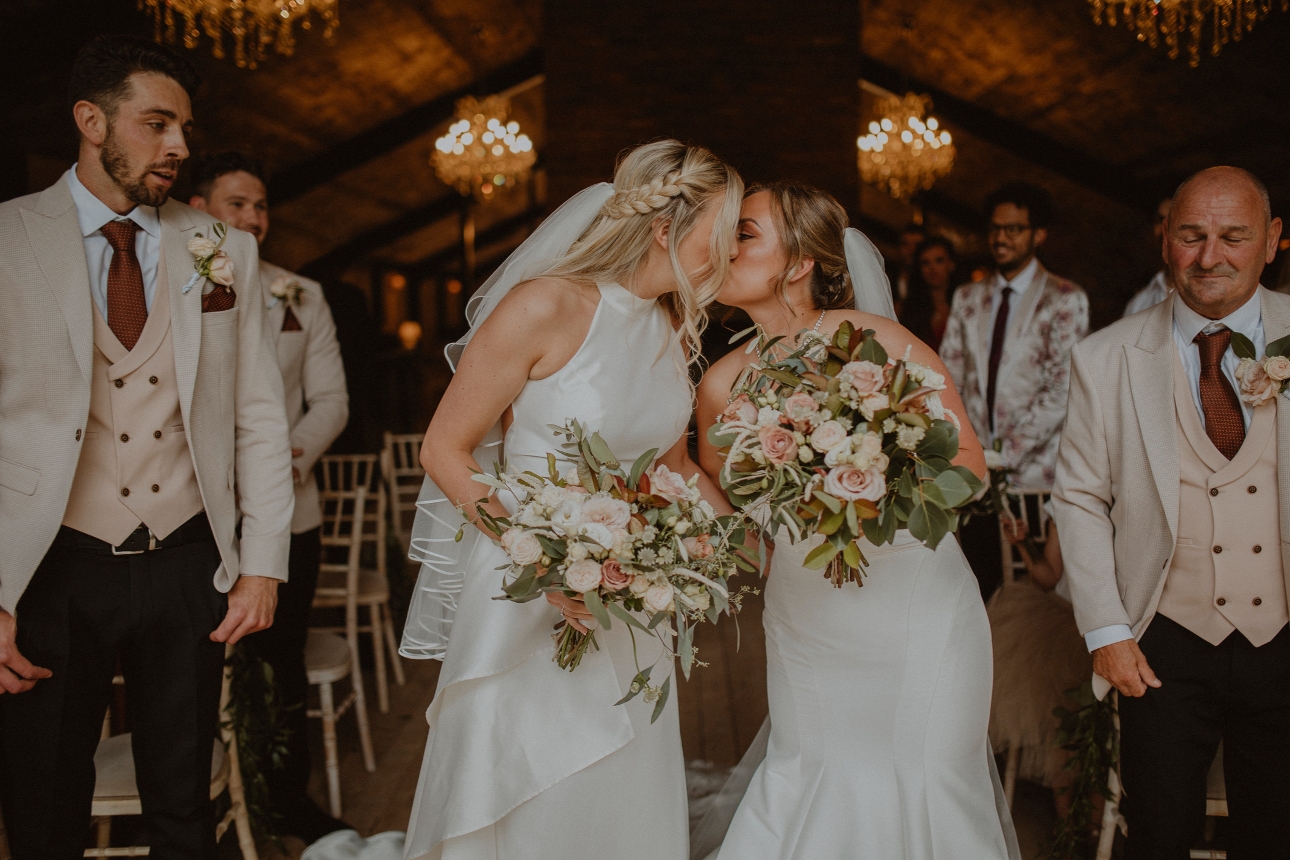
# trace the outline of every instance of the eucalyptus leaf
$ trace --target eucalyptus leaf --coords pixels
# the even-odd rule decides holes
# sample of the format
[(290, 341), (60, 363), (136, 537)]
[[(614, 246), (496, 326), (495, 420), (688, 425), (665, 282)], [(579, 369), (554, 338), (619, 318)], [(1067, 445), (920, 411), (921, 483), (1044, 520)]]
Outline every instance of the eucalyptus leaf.
[(651, 716), (651, 724), (655, 722), (662, 714), (669, 698), (671, 686), (671, 675), (662, 684), (660, 695), (653, 712)]
[(620, 465), (619, 462), (598, 432), (592, 434), (589, 440), (589, 444), (592, 450), (601, 464), (611, 469), (618, 469)]
[(600, 626), (607, 630), (611, 629), (612, 620), (600, 596), (597, 588), (593, 588), (582, 594), (585, 604)]
[[(658, 452), (659, 448), (652, 448), (642, 454), (634, 463), (629, 474), (628, 485), (634, 489), (638, 486), (641, 475), (644, 473)], [(724, 444), (730, 444), (735, 440), (732, 435), (730, 441)]]
[(803, 566), (809, 569), (817, 570), (825, 567), (838, 553), (839, 549), (830, 543), (826, 542), (815, 548), (804, 559)]
[(820, 500), (832, 513), (840, 512), (842, 503), (830, 494), (820, 491), (816, 491), (813, 495), (813, 497)]
[(694, 626), (687, 624), (681, 623), (678, 635), (677, 652), (684, 677), (689, 679), (694, 660), (693, 648)]
[(648, 628), (623, 607), (621, 603), (617, 601), (612, 601), (607, 604), (608, 611), (621, 619), (631, 626), (633, 626), (643, 631), (648, 632)]
[(956, 472), (951, 470), (943, 472), (935, 478), (935, 484), (943, 495), (946, 507), (958, 508), (970, 499), (977, 492)]

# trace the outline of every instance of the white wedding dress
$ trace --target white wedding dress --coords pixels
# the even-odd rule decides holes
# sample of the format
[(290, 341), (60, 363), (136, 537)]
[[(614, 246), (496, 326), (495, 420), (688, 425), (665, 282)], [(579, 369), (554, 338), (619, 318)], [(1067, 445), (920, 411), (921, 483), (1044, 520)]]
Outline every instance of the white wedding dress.
[[(467, 560), (437, 692), (427, 714), (430, 730), (407, 836), (406, 859), (501, 860), (608, 858), (619, 860), (680, 860), (688, 855), (687, 797), (675, 695), (655, 724), (649, 723), (653, 706), (639, 697), (622, 706), (614, 705), (627, 691), (636, 670), (627, 626), (619, 622), (595, 634), (601, 650), (587, 654), (572, 674), (553, 663), (552, 630), (561, 614), (542, 598), (522, 605), (499, 600), (505, 553), (488, 540), (476, 540)], [(574, 418), (599, 433), (627, 466), (649, 448), (665, 452), (681, 438), (690, 417), (691, 402), (682, 347), (665, 310), (617, 285), (600, 285), (601, 298), (583, 346), (565, 366), (547, 379), (529, 381), (513, 403), (513, 421), (504, 437), (504, 458), (510, 466), (547, 474), (547, 452), (561, 453), (551, 428)], [(640, 666), (649, 666), (662, 649), (653, 637), (637, 635)], [(656, 679), (664, 678), (665, 663), (654, 670)]]
[(764, 621), (768, 662), (769, 738), (765, 729), (736, 773), (694, 835), (694, 855), (731, 860), (999, 860), (1020, 856), (988, 742), (992, 667), (990, 631), (975, 579), (956, 541), (947, 537), (934, 552), (902, 530), (893, 545), (863, 547), (869, 566), (862, 588), (850, 583), (838, 590), (817, 571), (803, 568), (803, 559), (821, 538), (794, 545), (782, 540), (775, 549), (766, 583)]

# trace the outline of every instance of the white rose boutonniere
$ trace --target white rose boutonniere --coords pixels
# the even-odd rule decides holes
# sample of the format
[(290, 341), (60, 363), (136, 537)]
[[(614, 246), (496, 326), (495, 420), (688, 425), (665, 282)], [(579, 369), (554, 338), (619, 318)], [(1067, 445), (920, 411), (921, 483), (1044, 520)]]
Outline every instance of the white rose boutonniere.
[(289, 275), (282, 275), (272, 282), (269, 289), (270, 293), (274, 298), (273, 306), (282, 301), (289, 306), (300, 306), (304, 292), (304, 288), (297, 279)]
[(215, 283), (230, 288), (234, 281), (234, 269), (232, 261), (222, 249), (227, 233), (227, 226), (218, 221), (212, 228), (212, 237), (206, 237), (199, 233), (189, 240), (187, 247), (194, 258), (194, 274), (185, 285), (182, 291), (186, 295), (203, 277)]
[(1271, 402), (1280, 394), (1284, 393), (1290, 383), (1290, 337), (1283, 338), (1268, 344), (1262, 359), (1257, 358), (1253, 343), (1246, 337), (1238, 332), (1232, 331), (1231, 348), (1241, 361), (1235, 373), (1240, 385), (1240, 399), (1254, 408)]

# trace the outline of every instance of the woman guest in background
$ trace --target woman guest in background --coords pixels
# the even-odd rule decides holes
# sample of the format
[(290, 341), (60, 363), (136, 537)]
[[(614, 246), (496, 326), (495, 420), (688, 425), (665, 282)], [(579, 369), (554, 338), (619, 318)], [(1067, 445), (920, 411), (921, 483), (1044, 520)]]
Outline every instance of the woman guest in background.
[(900, 319), (910, 332), (934, 350), (938, 350), (949, 318), (957, 268), (957, 257), (952, 242), (943, 236), (931, 236), (920, 243), (915, 256), (914, 274), (910, 281), (909, 292), (901, 308)]
[[(571, 199), (519, 248), (471, 303), (472, 328), (463, 352), (449, 348), (457, 370), (429, 426), (421, 455), (433, 491), (440, 491), (448, 519), (454, 506), (473, 520), (477, 503), (495, 516), (508, 517), (507, 498), (490, 497), (472, 475), (486, 466), (487, 439), (501, 422), (505, 461), (512, 468), (546, 471), (547, 453), (562, 454), (549, 426), (575, 419), (600, 433), (615, 454), (628, 464), (652, 447), (664, 452), (658, 460), (687, 478), (698, 471), (687, 455), (685, 434), (693, 402), (686, 367), (696, 355), (706, 307), (716, 296), (731, 254), (742, 189), (738, 174), (704, 149), (663, 140), (636, 148), (621, 160), (612, 185), (596, 185)], [(423, 566), (419, 595), (453, 587), (441, 574), (456, 572), (455, 615), (436, 694), (427, 714), (430, 732), (407, 836), (405, 857), (505, 860), (509, 858), (682, 858), (688, 851), (687, 795), (675, 697), (655, 723), (643, 696), (616, 708), (637, 672), (627, 625), (600, 631), (599, 646), (570, 674), (553, 663), (551, 629), (561, 614), (578, 626), (591, 617), (584, 604), (557, 594), (522, 605), (497, 600), (506, 553), (472, 525), (455, 558)], [(414, 602), (409, 623), (412, 640), (431, 623)], [(641, 666), (655, 659), (661, 646), (642, 644)]]
[(1064, 767), (1070, 756), (1055, 743), (1059, 722), (1052, 712), (1059, 706), (1074, 710), (1077, 706), (1066, 694), (1092, 677), (1092, 659), (1077, 628), (1063, 567), (1056, 525), (1050, 518), (1047, 522), (1047, 540), (1036, 558), (1024, 543), (1026, 525), (1018, 520), (1004, 521), (1004, 532), (1024, 561), (1029, 576), (996, 591), (987, 608), (994, 640), (994, 688), (989, 733), (996, 752), (1019, 748), (1018, 776), (1052, 787), (1059, 815), (1065, 817), (1072, 799), (1067, 789), (1075, 775)]
[[(990, 632), (975, 580), (954, 540), (944, 540), (934, 552), (902, 530), (891, 545), (864, 548), (869, 566), (864, 586), (838, 588), (802, 562), (819, 540), (777, 544), (769, 568), (764, 611), (771, 730), (765, 754), (726, 831), (705, 821), (696, 832), (691, 857), (700, 857), (719, 843), (720, 860), (787, 860), (791, 858), (967, 858), (997, 860), (1017, 854), (987, 738), (991, 676)], [(848, 228), (844, 209), (826, 193), (790, 183), (756, 188), (745, 198), (739, 225), (739, 249), (718, 299), (743, 310), (770, 336), (784, 335), (790, 343), (806, 328), (831, 336), (844, 320), (874, 332), (887, 351), (946, 373), (937, 353), (895, 321), (881, 259), (865, 237)], [(700, 463), (714, 480), (723, 464), (705, 433), (726, 407), (733, 382), (752, 358), (737, 349), (711, 366), (699, 388)], [(968, 424), (963, 422), (958, 461), (980, 476), (985, 474), (984, 452)], [(941, 394), (945, 408), (964, 415), (959, 395), (951, 385)], [(713, 809), (729, 809), (724, 789)]]

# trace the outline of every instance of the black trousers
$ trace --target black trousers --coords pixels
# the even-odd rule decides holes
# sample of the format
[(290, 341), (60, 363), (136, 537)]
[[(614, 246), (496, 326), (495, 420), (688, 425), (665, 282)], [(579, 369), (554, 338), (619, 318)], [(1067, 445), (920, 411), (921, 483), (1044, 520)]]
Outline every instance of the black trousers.
[(246, 638), (246, 647), (272, 667), (276, 686), (282, 706), (289, 709), (286, 718), (289, 735), (286, 741), (286, 754), (283, 769), (267, 771), (266, 777), (273, 806), (283, 817), (288, 826), (306, 803), (311, 761), (308, 741), (306, 703), (308, 688), (304, 657), (310, 614), (318, 579), (321, 556), (320, 528), (291, 536), (289, 564), (289, 580), (279, 586), (277, 607), (273, 626)]
[(1120, 696), (1122, 777), (1128, 834), (1126, 859), (1181, 860), (1202, 839), (1207, 777), (1221, 738), (1224, 748), (1224, 772), (1230, 817), (1228, 855), (1231, 860), (1283, 860), (1290, 857), (1290, 691), (1290, 625), (1270, 642), (1256, 649), (1238, 630), (1216, 647), (1165, 616), (1157, 615), (1139, 644), (1162, 686), (1139, 698)]
[(998, 515), (974, 515), (968, 523), (960, 529), (958, 534), (961, 547), (968, 562), (978, 581), (983, 600), (987, 601), (1001, 584), (1003, 562)]
[(221, 559), (207, 526), (204, 539), (138, 555), (112, 556), (74, 545), (65, 527), (36, 571), (16, 610), (18, 648), (30, 661), (54, 673), (26, 693), (0, 696), (0, 799), (14, 860), (70, 860), (81, 857), (87, 842), (95, 775), (94, 756), (111, 692), (118, 657), (123, 672), (139, 794), (152, 858), (213, 858), (216, 852), (213, 807), (208, 795), (212, 749), (215, 736), (225, 646), (208, 639), (227, 611), (227, 599), (214, 588), (213, 578)]

